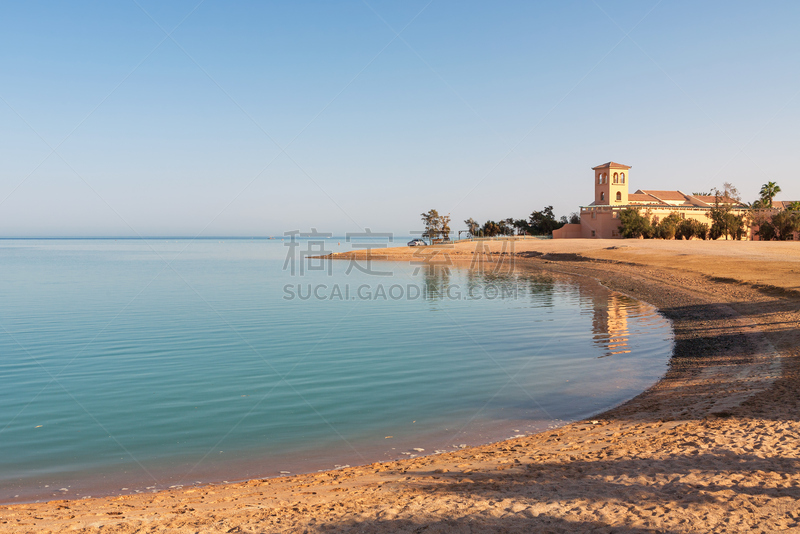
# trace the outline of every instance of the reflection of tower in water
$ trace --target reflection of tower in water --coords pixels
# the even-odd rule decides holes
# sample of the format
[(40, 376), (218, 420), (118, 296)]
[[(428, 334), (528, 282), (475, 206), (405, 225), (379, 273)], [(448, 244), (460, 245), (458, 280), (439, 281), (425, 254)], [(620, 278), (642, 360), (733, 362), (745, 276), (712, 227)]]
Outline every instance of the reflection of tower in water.
[(636, 302), (622, 295), (612, 293), (607, 295), (593, 295), (592, 299), (594, 306), (593, 325), (594, 343), (606, 351), (603, 357), (619, 354), (630, 353), (628, 323), (629, 316), (635, 311)]

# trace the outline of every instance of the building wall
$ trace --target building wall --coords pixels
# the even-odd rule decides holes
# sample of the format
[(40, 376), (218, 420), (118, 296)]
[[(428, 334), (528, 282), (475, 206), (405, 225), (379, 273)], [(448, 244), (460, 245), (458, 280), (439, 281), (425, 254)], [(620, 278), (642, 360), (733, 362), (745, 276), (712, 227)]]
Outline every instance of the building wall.
[(553, 239), (566, 239), (581, 238), (582, 224), (566, 224), (561, 228), (553, 231)]
[[(608, 239), (621, 238), (619, 231), (619, 213), (626, 208), (613, 206), (593, 206), (581, 209), (581, 238), (587, 238)], [(707, 214), (709, 208), (663, 207), (640, 206), (640, 213), (652, 219), (656, 217), (659, 221), (673, 213), (677, 213), (683, 218), (694, 219), (711, 226), (711, 221)], [(747, 231), (746, 239), (751, 238), (753, 232)], [(563, 238), (566, 236), (558, 236), (554, 234), (553, 238)]]
[(581, 238), (590, 238), (607, 239), (620, 237), (618, 229), (619, 223), (616, 210), (609, 206), (599, 206), (592, 209), (581, 210)]

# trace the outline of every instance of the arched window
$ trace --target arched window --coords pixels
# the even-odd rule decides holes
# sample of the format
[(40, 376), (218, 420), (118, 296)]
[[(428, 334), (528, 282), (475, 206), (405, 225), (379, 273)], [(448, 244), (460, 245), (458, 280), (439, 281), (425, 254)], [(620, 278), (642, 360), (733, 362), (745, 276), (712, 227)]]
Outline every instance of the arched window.
[(616, 194), (616, 199), (617, 201), (621, 201), (622, 197), (621, 194), (622, 193), (618, 191)]
[(622, 172), (620, 176), (621, 180), (621, 183), (624, 184), (625, 182), (625, 174), (623, 173)]
[(618, 173), (614, 173), (613, 178), (613, 183), (615, 183), (615, 184), (619, 182), (619, 178)]
[(602, 173), (598, 175), (598, 184), (602, 184), (603, 182), (603, 175)]
[(603, 192), (601, 192), (600, 199), (602, 201), (606, 200), (605, 199), (605, 193)]

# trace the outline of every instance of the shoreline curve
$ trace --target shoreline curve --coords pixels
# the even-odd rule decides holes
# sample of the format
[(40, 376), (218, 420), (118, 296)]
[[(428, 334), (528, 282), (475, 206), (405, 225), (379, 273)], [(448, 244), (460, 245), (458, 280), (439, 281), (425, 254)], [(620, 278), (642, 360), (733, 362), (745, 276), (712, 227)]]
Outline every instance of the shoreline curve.
[[(448, 453), (312, 474), (117, 497), (2, 506), (0, 531), (150, 532), (166, 528), (176, 532), (257, 530), (262, 531), (416, 531), (423, 527), (443, 531), (526, 531), (534, 527), (565, 531), (626, 525), (622, 531), (658, 528), (709, 530), (750, 526), (787, 528), (798, 523), (796, 452), (784, 441), (800, 430), (792, 403), (786, 397), (795, 386), (798, 296), (771, 292), (751, 283), (709, 280), (707, 275), (583, 256), (549, 259), (546, 252), (536, 257), (518, 257), (516, 269), (548, 270), (593, 277), (602, 284), (654, 306), (674, 323), (675, 345), (666, 376), (640, 395), (599, 415), (546, 432)], [(741, 510), (749, 501), (767, 516)], [(760, 487), (760, 492), (735, 491), (739, 487)], [(778, 481), (768, 473), (782, 473)]]

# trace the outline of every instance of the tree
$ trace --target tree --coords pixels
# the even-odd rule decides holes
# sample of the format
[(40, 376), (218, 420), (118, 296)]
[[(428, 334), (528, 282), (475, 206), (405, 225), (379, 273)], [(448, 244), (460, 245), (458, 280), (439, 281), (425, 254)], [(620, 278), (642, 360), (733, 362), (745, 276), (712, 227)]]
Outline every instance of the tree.
[(707, 224), (698, 221), (690, 218), (681, 220), (676, 229), (675, 235), (676, 239), (684, 239), (688, 240), (694, 237), (705, 240), (707, 237), (709, 228)]
[(675, 239), (679, 240), (684, 239), (688, 240), (695, 236), (695, 230), (693, 225), (694, 219), (684, 219), (677, 224), (675, 235)]
[(773, 216), (772, 223), (776, 231), (776, 238), (779, 240), (793, 240), (795, 232), (800, 232), (800, 214), (790, 211), (780, 211)]
[(764, 206), (767, 207), (772, 208), (773, 204), (772, 203), (773, 199), (782, 189), (774, 182), (770, 181), (762, 186), (760, 192), (761, 200)]
[(619, 224), (620, 234), (625, 238), (641, 238), (639, 237), (650, 238), (653, 234), (653, 229), (649, 218), (643, 215), (639, 212), (639, 208), (627, 208), (619, 212), (619, 216), (620, 226)]
[(765, 217), (761, 220), (757, 221), (758, 229), (755, 233), (760, 239), (765, 241), (774, 240), (777, 234), (776, 230), (770, 219)]
[(764, 217), (758, 220), (758, 229), (756, 233), (762, 240), (793, 240), (795, 232), (800, 232), (800, 214), (792, 211), (781, 211), (774, 214), (770, 217)]
[(800, 201), (792, 201), (786, 209), (789, 211), (798, 212), (800, 212)]
[[(427, 238), (431, 242), (441, 234), (442, 230), (442, 219), (439, 215), (439, 212), (435, 210), (431, 210), (427, 213), (421, 215), (423, 224), (425, 225), (425, 231), (421, 233), (423, 238)], [(448, 221), (449, 223), (449, 216)]]
[(715, 197), (719, 193), (723, 199), (726, 199), (731, 202), (741, 202), (741, 196), (737, 188), (732, 184), (728, 182), (723, 182), (723, 188), (721, 191), (715, 188), (712, 189), (712, 193)]
[(449, 234), (450, 236), (451, 230), (450, 226), (451, 218), (449, 214), (445, 215), (439, 217), (439, 230), (440, 234), (443, 239), (449, 239)]
[(500, 228), (500, 234), (508, 236), (509, 235), (514, 235), (513, 218), (508, 218), (503, 220), (499, 221), (498, 225)]
[(482, 236), (487, 237), (491, 237), (495, 236), (500, 235), (501, 230), (499, 225), (495, 222), (490, 220), (485, 223), (480, 231)]
[(749, 216), (752, 226), (757, 229), (753, 232), (762, 240), (771, 240), (775, 238), (775, 231), (771, 219), (771, 213), (766, 209), (767, 207), (763, 201), (759, 199), (753, 202), (750, 206)]
[(570, 214), (569, 219), (569, 224), (580, 224), (581, 222), (580, 214), (578, 212), (574, 212)]
[(714, 206), (706, 213), (712, 222), (709, 234), (712, 239), (717, 239), (724, 236), (726, 240), (730, 237), (737, 240), (741, 240), (745, 232), (745, 215), (735, 215), (733, 212), (733, 204), (740, 202), (740, 197), (737, 189), (732, 184), (725, 182), (722, 190), (714, 188), (713, 190), (715, 198)]
[(715, 206), (708, 214), (712, 221), (709, 235), (711, 239), (718, 239), (724, 236), (727, 241), (729, 237), (736, 240), (740, 240), (744, 237), (746, 224), (744, 215), (736, 215), (732, 212), (730, 207)]
[(468, 229), (469, 233), (473, 236), (477, 235), (478, 231), (479, 231), (480, 227), (479, 223), (472, 218), (470, 218), (464, 221), (464, 222)]
[(541, 211), (534, 211), (529, 218), (530, 228), (529, 233), (533, 235), (545, 235), (552, 234), (553, 230), (560, 228), (563, 224), (556, 220), (553, 211), (553, 206), (547, 206)]
[(529, 231), (530, 227), (527, 221), (523, 219), (516, 219), (513, 221), (513, 225), (517, 232), (517, 235), (526, 235)]
[(682, 221), (680, 215), (676, 213), (672, 213), (657, 223), (654, 229), (654, 236), (661, 239), (674, 239), (679, 225)]

